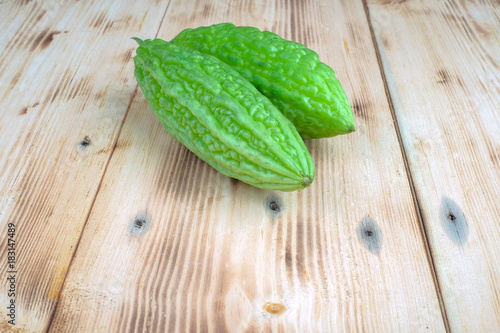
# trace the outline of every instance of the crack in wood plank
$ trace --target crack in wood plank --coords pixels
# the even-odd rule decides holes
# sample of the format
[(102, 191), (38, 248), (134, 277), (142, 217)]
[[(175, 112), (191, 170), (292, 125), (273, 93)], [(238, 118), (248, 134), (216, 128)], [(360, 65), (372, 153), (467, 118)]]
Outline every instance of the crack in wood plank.
[[(119, 127), (115, 140), (113, 144), (106, 163), (100, 180), (97, 188), (95, 192), (93, 200), (88, 211), (88, 213), (83, 226), (80, 233), (79, 238), (75, 245), (73, 246), (74, 250), (68, 266), (61, 280), (60, 291), (61, 293), (64, 289), (65, 283), (67, 275), (72, 265), (84, 232), (86, 226), (90, 217), (97, 197), (101, 188), (103, 181), (105, 178), (107, 169), (112, 158), (118, 143), (120, 140), (121, 131), (129, 113), (130, 108), (136, 95), (139, 88), (137, 83), (135, 89), (132, 94), (128, 104), (127, 109)], [(53, 310), (48, 323), (47, 327), (46, 332), (50, 332), (50, 331), (59, 303), (57, 303)], [(168, 2), (161, 20), (159, 22), (157, 31), (155, 37), (157, 37), (162, 24), (168, 10), (171, 2)], [(100, 20), (102, 21), (103, 17), (100, 17), (95, 24), (99, 24)], [(147, 11), (144, 16), (143, 22), (147, 13)], [(126, 55), (131, 54), (127, 51)], [(142, 21), (141, 26), (142, 28)]]
[[(395, 110), (392, 97), (386, 77), (385, 68), (381, 59), (380, 48), (374, 30), (370, 14), (370, 10), (366, 0), (362, 0), (366, 17), (370, 30), (371, 37), (379, 67), (381, 77), (384, 85), (384, 89), (388, 100), (391, 114), (393, 119), (394, 125), (402, 155), (409, 186), (411, 190), (415, 210), (417, 214), (422, 241), (425, 246), (427, 259), (434, 283), (436, 294), (438, 298), (445, 327), (447, 333), (451, 332), (448, 315), (444, 301), (441, 284), (438, 276), (431, 245), (424, 224), (424, 220), (411, 170), (409, 165), (408, 156), (403, 141), (401, 132)], [(397, 1), (398, 4), (405, 1)]]

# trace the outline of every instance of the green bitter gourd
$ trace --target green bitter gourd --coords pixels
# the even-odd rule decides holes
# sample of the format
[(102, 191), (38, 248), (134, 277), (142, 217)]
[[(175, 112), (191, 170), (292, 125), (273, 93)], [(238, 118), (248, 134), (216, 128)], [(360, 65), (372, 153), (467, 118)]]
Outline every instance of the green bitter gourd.
[(312, 158), (303, 141), (291, 122), (282, 115), (270, 101), (236, 71), (216, 58), (193, 50), (158, 39), (145, 41), (135, 38), (139, 45), (134, 59), (135, 67), (135, 75), (140, 87), (154, 112), (169, 133), (199, 157), (224, 175), (235, 178), (259, 188), (292, 191), (302, 189), (310, 185), (316, 175)]
[(332, 68), (320, 61), (318, 54), (299, 43), (283, 39), (278, 35), (268, 31), (261, 31), (254, 27), (244, 27), (236, 26), (231, 23), (223, 23), (210, 26), (184, 30), (170, 42), (191, 48), (215, 56), (235, 69), (254, 85), (295, 125), (299, 133), (304, 139), (323, 138), (349, 133), (355, 130), (354, 116), (346, 95)]

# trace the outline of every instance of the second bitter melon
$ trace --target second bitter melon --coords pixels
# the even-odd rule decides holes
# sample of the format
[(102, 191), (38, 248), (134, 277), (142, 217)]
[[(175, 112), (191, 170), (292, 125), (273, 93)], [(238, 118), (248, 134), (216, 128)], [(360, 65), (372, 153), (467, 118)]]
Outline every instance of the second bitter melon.
[(331, 67), (320, 61), (318, 54), (301, 44), (286, 40), (271, 32), (260, 30), (254, 27), (246, 27), (236, 26), (231, 23), (223, 23), (210, 26), (184, 30), (172, 40), (173, 43), (184, 46), (215, 56), (235, 69), (254, 85), (295, 125), (303, 139), (324, 138), (349, 133), (355, 130), (354, 116), (345, 92)]

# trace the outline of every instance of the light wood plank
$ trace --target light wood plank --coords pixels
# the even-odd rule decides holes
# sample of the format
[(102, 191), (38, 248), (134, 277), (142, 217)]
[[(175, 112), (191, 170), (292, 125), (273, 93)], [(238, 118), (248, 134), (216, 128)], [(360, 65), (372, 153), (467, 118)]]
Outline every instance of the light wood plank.
[[(47, 328), (56, 305), (65, 275), (115, 143), (127, 109), (137, 84), (133, 78), (132, 47), (127, 44), (132, 34), (157, 29), (167, 3), (147, 6), (136, 4), (125, 5), (120, 2), (82, 1), (10, 1), (1, 5), (0, 18), (2, 29), (0, 64), (0, 181), (0, 239), (2, 258), (2, 272), (0, 302), (1, 332), (13, 329), (36, 332)], [(16, 224), (16, 314), (15, 327), (7, 323), (6, 308), (11, 298), (7, 295), (7, 225), (10, 221)]]
[[(404, 166), (367, 23), (362, 2), (217, 1), (172, 1), (159, 34), (160, 38), (169, 39), (184, 28), (226, 21), (266, 28), (305, 43), (319, 52), (322, 58), (336, 69), (356, 109), (358, 130), (352, 135), (307, 143), (317, 164), (317, 180), (311, 187), (300, 192), (286, 193), (259, 190), (220, 175), (185, 149), (163, 130), (140, 92), (135, 96), (118, 142), (119, 147), (113, 155), (66, 281), (50, 331), (136, 332), (141, 331), (353, 331), (444, 331), (444, 325)], [(279, 213), (270, 209), (273, 200), (280, 208)], [(154, 37), (155, 31), (145, 32), (143, 38)]]
[(370, 14), (408, 160), (427, 234), (430, 242), (451, 329), (456, 332), (500, 332), (500, 246), (496, 236), (500, 230), (500, 4), (493, 1), (426, 1), (394, 3), (374, 0), (369, 2)]

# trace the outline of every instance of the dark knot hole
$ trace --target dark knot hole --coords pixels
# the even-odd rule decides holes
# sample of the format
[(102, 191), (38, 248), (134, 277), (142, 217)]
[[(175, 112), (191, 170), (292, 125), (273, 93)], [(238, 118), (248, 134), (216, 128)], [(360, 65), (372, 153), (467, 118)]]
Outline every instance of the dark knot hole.
[(273, 201), (272, 200), (269, 204), (269, 208), (273, 211), (275, 212), (279, 212), (280, 210), (280, 208), (277, 202)]
[(138, 229), (142, 229), (146, 224), (146, 223), (145, 219), (136, 219), (134, 222), (134, 227)]

